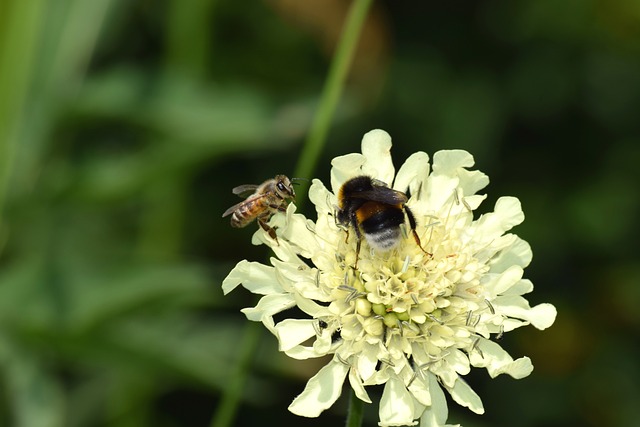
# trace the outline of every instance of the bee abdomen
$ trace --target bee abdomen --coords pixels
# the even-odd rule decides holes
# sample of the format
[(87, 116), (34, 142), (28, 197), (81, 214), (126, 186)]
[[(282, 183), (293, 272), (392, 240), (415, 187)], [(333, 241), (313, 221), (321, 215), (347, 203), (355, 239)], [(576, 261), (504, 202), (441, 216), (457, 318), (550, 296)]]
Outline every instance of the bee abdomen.
[(404, 216), (403, 211), (394, 207), (386, 207), (386, 209), (376, 211), (361, 223), (361, 228), (367, 240), (372, 248), (381, 251), (387, 251), (393, 248), (399, 243), (401, 236), (400, 226), (404, 221)]
[(370, 246), (374, 249), (383, 252), (387, 251), (393, 248), (400, 242), (401, 234), (400, 228), (395, 227), (393, 228), (389, 228), (381, 229), (372, 233), (365, 232), (365, 236)]
[(231, 226), (237, 228), (242, 228), (246, 226), (254, 220), (256, 216), (254, 213), (255, 207), (255, 203), (249, 203), (240, 207), (234, 211), (231, 217)]

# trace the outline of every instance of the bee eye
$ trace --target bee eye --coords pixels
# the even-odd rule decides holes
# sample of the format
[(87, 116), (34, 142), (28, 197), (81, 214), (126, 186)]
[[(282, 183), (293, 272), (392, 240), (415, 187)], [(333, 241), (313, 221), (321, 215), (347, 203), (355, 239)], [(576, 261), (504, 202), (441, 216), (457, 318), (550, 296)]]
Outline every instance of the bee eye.
[(282, 191), (283, 193), (284, 191), (285, 193), (286, 189), (283, 183), (282, 182), (278, 182), (277, 185), (278, 190)]

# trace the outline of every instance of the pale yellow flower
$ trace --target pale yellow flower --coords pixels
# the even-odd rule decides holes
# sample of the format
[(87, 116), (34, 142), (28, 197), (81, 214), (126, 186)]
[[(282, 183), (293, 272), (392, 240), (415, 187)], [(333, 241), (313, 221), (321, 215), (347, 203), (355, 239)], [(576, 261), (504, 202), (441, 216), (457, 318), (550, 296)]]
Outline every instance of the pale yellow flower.
[[(254, 234), (253, 243), (268, 245), (275, 254), (270, 265), (242, 260), (222, 283), (225, 294), (240, 285), (263, 296), (255, 307), (242, 310), (250, 320), (262, 322), (279, 340), (281, 351), (298, 360), (333, 354), (333, 359), (309, 380), (304, 390), (288, 408), (300, 416), (315, 417), (336, 402), (346, 378), (360, 400), (371, 402), (365, 386), (385, 384), (379, 408), (380, 426), (445, 426), (448, 412), (443, 389), (458, 403), (479, 414), (485, 412), (481, 400), (463, 379), (472, 366), (486, 368), (491, 377), (505, 373), (517, 379), (529, 375), (533, 368), (528, 356), (514, 360), (491, 338), (529, 324), (541, 330), (553, 325), (557, 311), (549, 303), (531, 307), (523, 295), (533, 290), (533, 284), (522, 276), (533, 255), (528, 243), (508, 231), (525, 219), (517, 197), (498, 198), (493, 212), (474, 219), (473, 212), (486, 197), (476, 193), (489, 183), (485, 174), (467, 169), (474, 165), (473, 156), (462, 150), (440, 151), (434, 154), (432, 170), (426, 152), (413, 153), (395, 174), (390, 153), (392, 139), (383, 130), (374, 130), (363, 136), (362, 151), (333, 159), (330, 190), (315, 179), (308, 194), (318, 213), (316, 222), (302, 216), (291, 203), (285, 214), (276, 214), (269, 223), (277, 228), (279, 245), (260, 229)], [(411, 196), (407, 203), (417, 220), (417, 230), (425, 251), (420, 249), (405, 226), (403, 240), (389, 252), (375, 252), (364, 240), (355, 271), (356, 234), (336, 225), (337, 193), (344, 181), (359, 175), (369, 176)], [(296, 306), (309, 317), (302, 319), (289, 318), (276, 323), (273, 316)]]

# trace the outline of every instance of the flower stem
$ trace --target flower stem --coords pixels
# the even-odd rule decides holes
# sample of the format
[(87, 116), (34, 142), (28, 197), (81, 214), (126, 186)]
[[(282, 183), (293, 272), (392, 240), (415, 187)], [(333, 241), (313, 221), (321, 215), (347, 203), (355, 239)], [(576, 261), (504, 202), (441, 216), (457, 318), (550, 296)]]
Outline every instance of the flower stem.
[(345, 79), (349, 70), (362, 27), (365, 21), (372, 0), (353, 0), (343, 27), (342, 33), (336, 49), (320, 99), (318, 109), (315, 115), (295, 171), (293, 177), (310, 178), (314, 171), (321, 151), (325, 143), (330, 124), (344, 86)]
[(363, 401), (358, 398), (352, 389), (351, 393), (348, 413), (347, 418), (346, 427), (361, 427), (363, 419), (364, 407)]
[[(345, 79), (349, 70), (362, 27), (372, 0), (353, 0), (343, 27), (342, 33), (335, 51), (321, 95), (318, 107), (293, 176), (297, 177), (310, 178), (318, 161), (319, 156), (324, 145), (330, 124), (344, 86)], [(240, 349), (242, 355), (238, 361), (237, 370), (232, 383), (225, 392), (221, 402), (211, 422), (211, 427), (228, 427), (233, 423), (240, 404), (241, 391), (248, 375), (250, 358), (256, 347), (260, 335), (257, 331), (259, 325), (250, 323), (247, 327)], [(357, 427), (361, 425), (362, 419), (362, 402), (353, 396), (347, 426)], [(299, 206), (304, 199), (301, 199), (297, 202)]]
[(242, 390), (247, 380), (250, 370), (250, 366), (258, 344), (261, 334), (261, 324), (253, 322), (248, 322), (244, 328), (242, 339), (239, 346), (240, 350), (238, 354), (237, 364), (234, 371), (230, 376), (230, 381), (224, 392), (220, 403), (210, 423), (210, 427), (227, 427), (233, 425), (240, 403), (242, 395)]

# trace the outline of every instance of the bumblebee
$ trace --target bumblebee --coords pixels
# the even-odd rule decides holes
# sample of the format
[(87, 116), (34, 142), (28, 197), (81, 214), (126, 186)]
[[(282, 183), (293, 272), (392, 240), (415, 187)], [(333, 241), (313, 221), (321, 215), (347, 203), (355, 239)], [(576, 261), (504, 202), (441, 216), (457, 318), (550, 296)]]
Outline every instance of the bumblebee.
[(398, 244), (401, 238), (401, 231), (400, 226), (404, 224), (406, 215), (414, 238), (417, 244), (423, 252), (427, 253), (422, 247), (419, 236), (416, 231), (416, 221), (412, 212), (406, 204), (408, 198), (405, 193), (390, 188), (383, 182), (367, 176), (356, 176), (343, 184), (338, 193), (339, 209), (336, 216), (337, 222), (341, 226), (354, 228), (357, 239), (355, 268), (357, 268), (358, 257), (363, 236), (374, 250), (385, 252), (390, 250)]
[(295, 198), (295, 192), (291, 181), (286, 175), (277, 175), (272, 179), (268, 180), (259, 185), (246, 184), (233, 188), (232, 192), (242, 197), (248, 194), (248, 197), (243, 201), (231, 207), (224, 212), (222, 218), (231, 215), (230, 223), (232, 227), (239, 228), (245, 227), (256, 219), (261, 228), (267, 232), (271, 238), (278, 242), (275, 229), (267, 224), (272, 215), (279, 211), (285, 212), (288, 200)]

